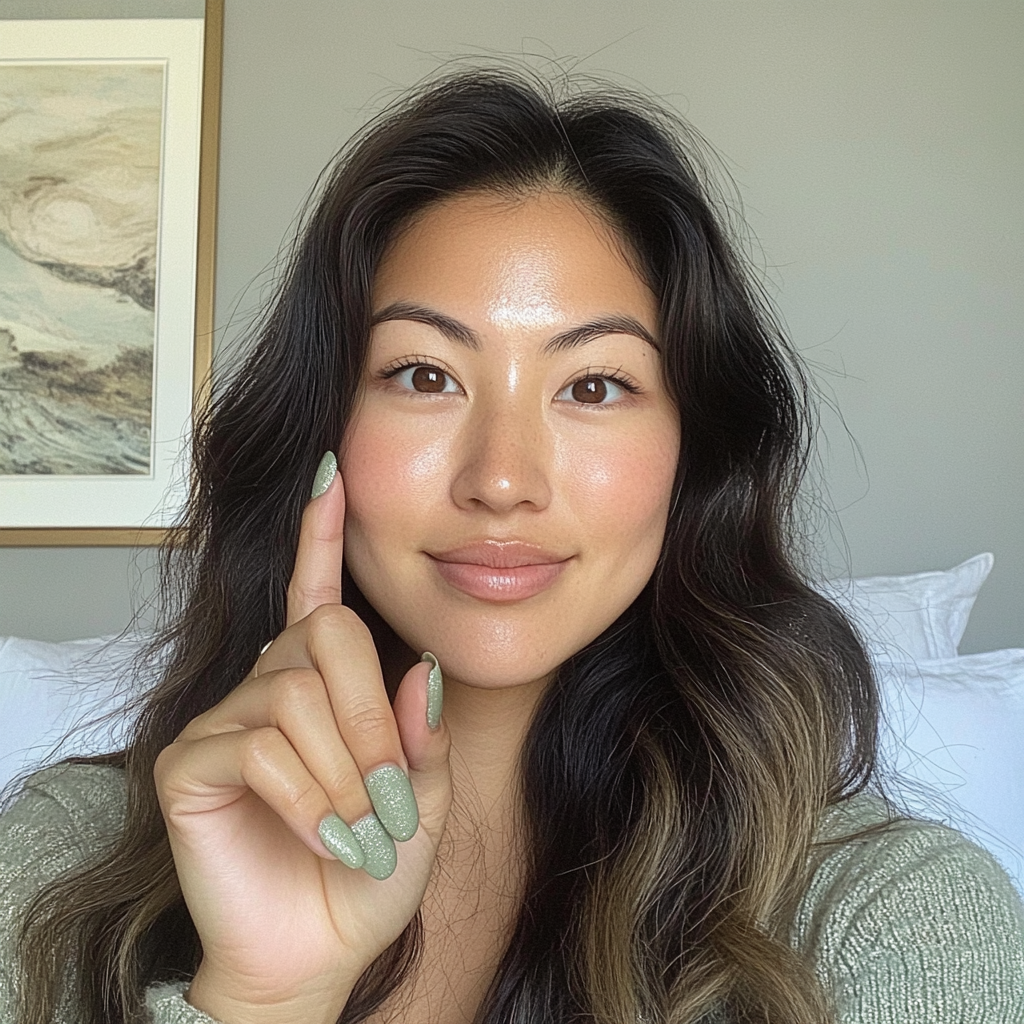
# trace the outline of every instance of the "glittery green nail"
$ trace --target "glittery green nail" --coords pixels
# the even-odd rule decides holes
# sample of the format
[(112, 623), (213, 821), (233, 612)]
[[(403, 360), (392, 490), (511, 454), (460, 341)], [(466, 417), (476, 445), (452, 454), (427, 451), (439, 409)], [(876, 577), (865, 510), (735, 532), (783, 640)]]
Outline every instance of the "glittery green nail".
[(321, 822), (318, 831), (320, 838), (329, 851), (349, 867), (355, 869), (363, 866), (365, 858), (363, 851), (352, 829), (337, 814), (329, 814)]
[(329, 487), (337, 472), (337, 463), (335, 454), (329, 450), (323, 455), (316, 472), (311, 493), (311, 500), (319, 497), (324, 494)]
[(389, 764), (377, 768), (363, 780), (380, 823), (395, 840), (404, 841), (412, 838), (418, 827), (418, 809), (410, 781), (404, 772), (397, 765)]
[(379, 880), (387, 879), (394, 871), (397, 865), (397, 854), (394, 842), (375, 815), (371, 813), (355, 822), (351, 828), (364, 854), (363, 869), (372, 877)]
[(427, 707), (426, 714), (428, 726), (431, 730), (436, 729), (440, 722), (443, 703), (443, 676), (436, 656), (429, 652), (424, 652), (420, 660), (432, 664), (427, 683)]

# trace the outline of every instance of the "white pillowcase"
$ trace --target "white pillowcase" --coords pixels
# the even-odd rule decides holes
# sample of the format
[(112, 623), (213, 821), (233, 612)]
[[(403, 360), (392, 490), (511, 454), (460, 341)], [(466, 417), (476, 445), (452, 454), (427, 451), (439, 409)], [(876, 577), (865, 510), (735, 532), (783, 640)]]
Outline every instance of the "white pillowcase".
[(923, 572), (911, 575), (866, 577), (826, 583), (819, 588), (823, 595), (837, 603), (852, 620), (873, 659), (878, 662), (949, 659), (956, 657), (976, 596), (995, 563), (992, 553), (982, 553), (948, 570)]
[(1024, 653), (1024, 649), (1005, 649), (941, 660), (877, 665), (884, 717), (881, 740), (882, 765), (901, 774), (891, 789), (911, 813), (921, 817), (945, 820), (991, 851), (1000, 861), (1024, 896)]
[(103, 717), (120, 710), (133, 689), (130, 671), (132, 661), (146, 638), (139, 636), (103, 637), (57, 643), (0, 636), (0, 789), (27, 768), (61, 757), (107, 752), (124, 745), (129, 722), (122, 716)]

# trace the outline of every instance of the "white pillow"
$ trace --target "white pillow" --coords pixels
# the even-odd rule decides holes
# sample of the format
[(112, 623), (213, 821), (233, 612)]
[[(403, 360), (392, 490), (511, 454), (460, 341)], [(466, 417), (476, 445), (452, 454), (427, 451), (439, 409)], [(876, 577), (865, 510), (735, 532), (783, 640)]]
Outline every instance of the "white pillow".
[(923, 572), (905, 576), (876, 576), (829, 582), (820, 588), (821, 592), (840, 606), (852, 620), (873, 659), (878, 662), (946, 659), (956, 657), (976, 596), (995, 563), (992, 553), (982, 553), (948, 570)]
[(132, 660), (146, 639), (140, 636), (121, 637), (103, 637), (57, 643), (7, 637), (0, 639), (0, 789), (27, 768), (67, 756), (103, 753), (123, 746), (129, 722), (120, 711), (134, 686), (130, 672)]
[(1024, 653), (1024, 649), (1006, 649), (942, 660), (880, 665), (879, 675), (883, 711), (880, 750), (884, 765), (901, 773), (892, 790), (911, 813), (922, 817), (944, 819), (996, 855), (1024, 896)]

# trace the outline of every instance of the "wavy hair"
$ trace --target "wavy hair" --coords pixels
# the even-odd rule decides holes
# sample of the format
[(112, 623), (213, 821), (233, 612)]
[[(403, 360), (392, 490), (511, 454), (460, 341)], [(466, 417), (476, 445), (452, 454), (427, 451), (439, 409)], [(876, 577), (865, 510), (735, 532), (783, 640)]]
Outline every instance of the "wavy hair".
[[(306, 212), (273, 303), (252, 328), (250, 352), (196, 426), (188, 513), (165, 546), (163, 566), (169, 617), (158, 641), (168, 666), (146, 699), (127, 749), (92, 761), (124, 768), (128, 797), (125, 827), (99, 859), (50, 884), (33, 901), (21, 937), (21, 1024), (52, 1024), (63, 994), (76, 1000), (81, 1024), (125, 1024), (139, 1014), (146, 984), (193, 975), (202, 952), (179, 887), (151, 773), (158, 754), (190, 720), (224, 698), (249, 671), (264, 640), (282, 630), (305, 490), (323, 450), (336, 448), (354, 406), (369, 340), (371, 282), (389, 243), (410, 217), (441, 199), (476, 189), (517, 196), (545, 189), (567, 193), (610, 219), (658, 300), (664, 378), (679, 409), (682, 443), (663, 548), (652, 577), (633, 605), (599, 637), (560, 666), (532, 721), (520, 756), (528, 878), (514, 930), (477, 1017), (479, 1024), (537, 1024), (729, 1021), (798, 1024), (832, 1020), (827, 994), (788, 936), (794, 910), (808, 883), (815, 831), (825, 808), (865, 788), (875, 773), (878, 697), (864, 650), (843, 614), (809, 587), (797, 563), (796, 496), (810, 451), (813, 411), (807, 380), (729, 233), (695, 133), (667, 111), (634, 94), (606, 88), (557, 91), (525, 72), (476, 68), (437, 79), (392, 105), (357, 135), (324, 175)], [(363, 1021), (400, 988), (422, 953), (419, 917), (364, 974), (339, 1022)]]

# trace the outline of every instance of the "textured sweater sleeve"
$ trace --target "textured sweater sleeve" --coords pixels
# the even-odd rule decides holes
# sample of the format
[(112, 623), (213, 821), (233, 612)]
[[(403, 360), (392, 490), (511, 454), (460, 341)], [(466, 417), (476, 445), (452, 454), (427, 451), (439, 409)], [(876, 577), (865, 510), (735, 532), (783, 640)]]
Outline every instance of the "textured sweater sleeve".
[(815, 958), (817, 972), (834, 996), (839, 1024), (1024, 1024), (1024, 905), (1004, 870), (990, 854), (950, 828), (920, 821), (903, 821), (885, 831), (838, 846), (817, 871), (804, 903), (799, 923), (803, 938)]
[[(97, 854), (121, 826), (125, 796), (123, 774), (117, 769), (103, 766), (57, 765), (31, 775), (19, 797), (0, 817), (0, 1022), (16, 1021), (16, 979), (15, 944), (22, 913), (36, 893), (57, 876), (80, 865)], [(217, 1024), (211, 1018), (192, 1007), (182, 997), (183, 984), (152, 986), (145, 995), (152, 1024)], [(81, 1018), (75, 1006), (65, 1001), (59, 1011), (58, 1024), (76, 1024)]]
[(188, 982), (172, 982), (150, 986), (146, 993), (146, 1004), (152, 1024), (217, 1024), (212, 1018), (190, 1005), (184, 998), (183, 992), (188, 988)]

